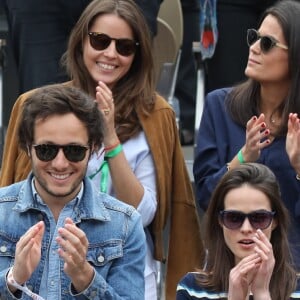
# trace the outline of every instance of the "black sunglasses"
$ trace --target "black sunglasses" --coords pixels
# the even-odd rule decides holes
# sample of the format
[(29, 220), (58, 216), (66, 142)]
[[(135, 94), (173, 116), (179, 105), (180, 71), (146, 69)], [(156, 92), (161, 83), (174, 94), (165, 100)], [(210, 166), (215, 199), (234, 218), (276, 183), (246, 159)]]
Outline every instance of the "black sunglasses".
[(270, 51), (273, 47), (278, 47), (287, 50), (288, 48), (287, 46), (280, 43), (273, 37), (271, 36), (262, 36), (254, 29), (248, 29), (247, 32), (247, 43), (249, 47), (253, 45), (254, 43), (260, 39), (260, 47), (262, 51), (262, 52), (266, 53)]
[(247, 217), (252, 227), (256, 229), (265, 229), (270, 226), (270, 225), (275, 214), (275, 212), (273, 211), (259, 210), (246, 214), (240, 211), (230, 210), (224, 210), (219, 212), (220, 221), (221, 221), (223, 225), (229, 229), (236, 229), (240, 228), (243, 224)]
[(111, 38), (111, 37), (105, 34), (96, 32), (88, 32), (90, 43), (91, 46), (96, 50), (100, 51), (106, 49), (110, 45), (112, 40), (114, 40), (115, 41), (116, 49), (119, 54), (123, 56), (129, 56), (135, 53), (136, 49), (139, 44), (139, 43), (131, 39), (123, 38), (119, 39), (115, 38)]
[(77, 162), (81, 161), (85, 158), (86, 152), (90, 147), (86, 146), (71, 144), (67, 145), (45, 144), (40, 144), (38, 145), (33, 145), (33, 147), (39, 160), (46, 162), (53, 160), (57, 155), (59, 151), (59, 149), (63, 149), (63, 152), (65, 156), (69, 161), (73, 162)]

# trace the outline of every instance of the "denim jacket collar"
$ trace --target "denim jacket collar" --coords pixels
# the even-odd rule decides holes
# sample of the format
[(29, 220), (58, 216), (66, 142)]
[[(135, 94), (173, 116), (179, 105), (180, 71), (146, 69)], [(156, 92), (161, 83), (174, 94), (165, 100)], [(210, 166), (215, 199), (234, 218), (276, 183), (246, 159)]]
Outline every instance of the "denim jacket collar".
[[(110, 221), (110, 216), (103, 202), (98, 200), (99, 201), (91, 201), (95, 194), (98, 193), (94, 188), (92, 183), (88, 178), (84, 178), (84, 192), (81, 200), (75, 208), (76, 212), (74, 220), (75, 223), (79, 223), (83, 219), (92, 219), (100, 221)], [(40, 211), (40, 207), (39, 204), (33, 195), (31, 184), (33, 176), (32, 172), (29, 176), (28, 180), (21, 182), (22, 186), (19, 193), (18, 197), (19, 199), (13, 209), (20, 212), (24, 212), (31, 209), (38, 210)]]

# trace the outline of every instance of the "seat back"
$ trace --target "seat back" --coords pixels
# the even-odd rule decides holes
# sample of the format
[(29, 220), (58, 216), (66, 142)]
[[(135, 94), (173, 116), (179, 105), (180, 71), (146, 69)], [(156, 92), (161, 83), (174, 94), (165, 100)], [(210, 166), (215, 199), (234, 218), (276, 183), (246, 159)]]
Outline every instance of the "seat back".
[(178, 51), (178, 47), (176, 43), (176, 38), (174, 33), (172, 29), (166, 22), (159, 18), (157, 20), (157, 34), (153, 40), (153, 49), (155, 69), (155, 74), (156, 82), (158, 85), (160, 75), (163, 71), (163, 65), (166, 63), (170, 64), (174, 64)]
[(172, 29), (175, 35), (177, 48), (180, 48), (182, 44), (183, 40), (183, 18), (181, 4), (180, 0), (164, 0), (161, 5), (159, 10), (158, 17), (167, 23)]
[(157, 34), (154, 38), (153, 42), (155, 67), (156, 89), (169, 103), (175, 110), (177, 122), (179, 127), (179, 118), (180, 116), (178, 100), (174, 98), (175, 89), (180, 58), (183, 35), (183, 26), (181, 5), (179, 0), (164, 0), (161, 5), (158, 15), (157, 22)]

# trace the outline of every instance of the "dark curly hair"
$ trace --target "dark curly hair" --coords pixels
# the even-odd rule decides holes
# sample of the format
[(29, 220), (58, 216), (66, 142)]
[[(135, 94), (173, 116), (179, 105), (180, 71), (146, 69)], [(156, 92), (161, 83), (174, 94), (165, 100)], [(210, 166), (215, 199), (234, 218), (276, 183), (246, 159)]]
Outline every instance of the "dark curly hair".
[(96, 149), (100, 148), (102, 144), (103, 138), (102, 130), (103, 126), (102, 120), (102, 116), (99, 111), (97, 105), (91, 97), (77, 88), (71, 86), (59, 84), (53, 84), (34, 90), (23, 104), (23, 109), (20, 122), (18, 135), (20, 146), (25, 152), (34, 143), (34, 132), (36, 119), (45, 119), (50, 116), (55, 115), (63, 115), (69, 113), (73, 113), (85, 126), (88, 133), (89, 145)]

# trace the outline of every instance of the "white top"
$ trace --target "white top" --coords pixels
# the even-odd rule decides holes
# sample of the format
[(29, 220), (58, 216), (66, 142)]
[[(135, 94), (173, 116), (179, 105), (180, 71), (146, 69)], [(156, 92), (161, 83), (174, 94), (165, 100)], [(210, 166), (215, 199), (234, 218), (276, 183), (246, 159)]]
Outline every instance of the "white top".
[[(155, 168), (151, 152), (147, 141), (143, 131), (136, 136), (130, 139), (123, 144), (122, 145), (124, 154), (133, 172), (144, 188), (144, 195), (137, 209), (141, 216), (146, 235), (147, 243), (147, 250), (145, 270), (145, 277), (153, 272), (157, 273), (157, 263), (153, 256), (153, 242), (147, 227), (152, 221), (155, 215), (157, 207), (156, 188), (156, 179)], [(88, 166), (87, 175), (89, 176), (96, 173), (103, 161), (104, 157), (103, 148), (91, 156)], [(107, 185), (107, 193), (115, 197), (115, 193), (112, 184), (111, 178), (109, 174)], [(95, 184), (97, 189), (100, 190), (101, 170), (92, 180)]]

